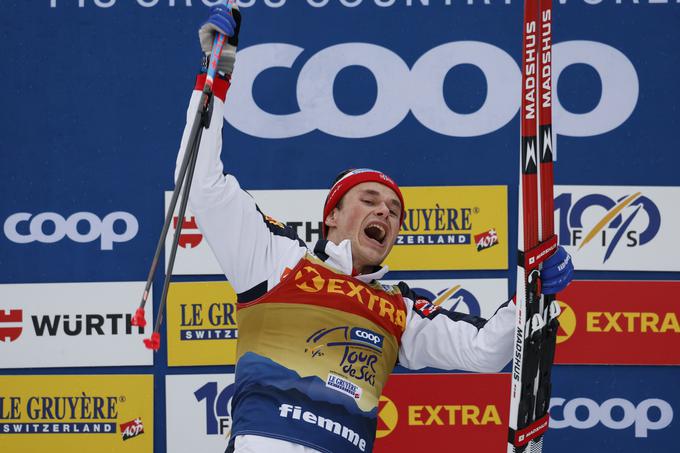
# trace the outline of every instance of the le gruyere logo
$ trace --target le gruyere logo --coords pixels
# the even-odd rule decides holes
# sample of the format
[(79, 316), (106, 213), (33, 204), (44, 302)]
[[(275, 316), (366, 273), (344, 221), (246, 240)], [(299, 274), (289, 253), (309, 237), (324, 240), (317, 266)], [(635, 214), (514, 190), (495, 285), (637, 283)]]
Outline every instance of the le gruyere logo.
[(238, 331), (235, 316), (235, 305), (232, 303), (218, 303), (216, 302), (205, 305), (200, 303), (184, 303), (180, 304), (180, 341), (222, 340), (238, 338)]
[(479, 207), (456, 207), (436, 204), (434, 208), (412, 208), (406, 210), (401, 231), (397, 239), (396, 245), (465, 245), (471, 243), (471, 232), (473, 227), (472, 216), (480, 212)]
[(118, 417), (118, 405), (126, 401), (126, 396), (91, 396), (84, 392), (79, 395), (57, 396), (42, 395), (25, 398), (21, 396), (5, 395), (0, 396), (0, 434), (50, 434), (55, 433), (78, 434), (111, 434), (116, 432), (116, 425)]

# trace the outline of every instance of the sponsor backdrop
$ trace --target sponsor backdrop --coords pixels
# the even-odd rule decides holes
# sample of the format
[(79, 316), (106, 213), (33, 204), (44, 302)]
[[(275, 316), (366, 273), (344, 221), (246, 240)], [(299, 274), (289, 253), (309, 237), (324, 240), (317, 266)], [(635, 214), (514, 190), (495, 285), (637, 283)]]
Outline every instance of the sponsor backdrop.
[[(2, 83), (0, 193), (0, 447), (1, 451), (73, 451), (222, 451), (229, 428), (236, 326), (233, 292), (222, 275), (190, 211), (187, 215), (159, 353), (151, 355), (140, 343), (151, 332), (130, 327), (129, 318), (139, 301), (172, 187), (175, 158), (200, 57), (196, 29), (214, 0), (11, 0), (3, 2), (0, 77)], [(488, 317), (513, 291), (515, 259), (522, 3), (514, 0), (241, 0), (244, 21), (233, 86), (226, 101), (223, 161), (270, 216), (295, 228), (303, 241), (311, 245), (319, 238), (321, 207), (333, 177), (348, 166), (383, 169), (404, 187), (408, 212), (390, 262), (389, 281), (404, 280), (445, 307)], [(679, 409), (680, 210), (679, 139), (680, 0), (561, 0), (554, 2), (554, 109), (557, 150), (555, 218), (561, 242), (574, 256), (579, 281), (558, 297), (564, 309), (555, 373), (552, 428), (546, 439), (546, 451), (674, 452)], [(377, 451), (480, 449), (503, 452), (509, 388), (507, 375), (408, 373), (401, 369), (388, 384), (381, 410)], [(157, 270), (147, 320), (157, 308), (163, 269)]]

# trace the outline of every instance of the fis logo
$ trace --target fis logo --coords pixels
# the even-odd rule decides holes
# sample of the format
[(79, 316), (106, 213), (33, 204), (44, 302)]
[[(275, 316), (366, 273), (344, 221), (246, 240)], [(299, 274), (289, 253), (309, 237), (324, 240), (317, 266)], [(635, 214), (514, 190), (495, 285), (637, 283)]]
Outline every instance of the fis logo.
[(481, 312), (480, 304), (476, 297), (469, 291), (461, 287), (461, 285), (455, 285), (449, 288), (445, 288), (435, 293), (425, 288), (413, 288), (413, 291), (417, 294), (432, 301), (427, 307), (423, 306), (420, 299), (416, 302), (416, 309), (420, 310), (426, 318), (429, 315), (440, 307), (450, 311), (465, 312), (471, 315), (480, 316)]
[(577, 247), (577, 251), (588, 247), (602, 247), (602, 263), (606, 263), (617, 251), (623, 248), (639, 247), (647, 244), (655, 238), (661, 227), (661, 213), (654, 201), (638, 191), (621, 197), (612, 197), (597, 193), (588, 194), (579, 198), (570, 193), (563, 193), (555, 198), (555, 209), (559, 214), (559, 238), (562, 245)]
[[(200, 232), (195, 217), (193, 216), (189, 218), (184, 217), (182, 224), (182, 231), (180, 235), (178, 245), (183, 248), (196, 248), (203, 241), (203, 236)], [(179, 217), (174, 215), (173, 222), (173, 227), (176, 231), (179, 221)]]
[(16, 310), (0, 310), (0, 341), (5, 342), (12, 342), (17, 340), (21, 334), (23, 329), (21, 325), (23, 318), (23, 311), (18, 309)]
[(137, 418), (129, 422), (120, 424), (120, 428), (123, 441), (139, 436), (144, 433), (144, 426), (142, 422), (141, 418)]
[(208, 382), (194, 392), (197, 403), (205, 400), (205, 431), (207, 435), (214, 435), (227, 436), (230, 434), (232, 425), (231, 404), (235, 389), (235, 384), (231, 384), (220, 390), (219, 391), (217, 382)]

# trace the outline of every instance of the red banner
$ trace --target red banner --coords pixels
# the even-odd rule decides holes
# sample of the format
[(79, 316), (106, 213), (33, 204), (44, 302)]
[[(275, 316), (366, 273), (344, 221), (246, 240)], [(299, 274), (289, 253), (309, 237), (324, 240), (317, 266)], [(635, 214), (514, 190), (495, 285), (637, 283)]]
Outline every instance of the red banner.
[(507, 445), (510, 379), (509, 374), (423, 374), (393, 375), (389, 379), (380, 400), (377, 436), (374, 452), (429, 451), (458, 451), (497, 452), (504, 451)]
[(566, 290), (558, 295), (562, 311), (560, 318), (555, 362), (562, 364), (610, 364), (633, 365), (680, 365), (680, 327), (678, 314), (680, 310), (680, 281), (574, 281)]

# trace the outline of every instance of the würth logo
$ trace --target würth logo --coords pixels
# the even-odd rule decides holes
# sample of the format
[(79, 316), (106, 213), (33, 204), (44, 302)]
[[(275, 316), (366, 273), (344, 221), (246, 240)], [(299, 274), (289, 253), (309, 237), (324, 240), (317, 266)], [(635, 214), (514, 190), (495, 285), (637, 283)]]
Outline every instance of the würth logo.
[(18, 339), (22, 332), (22, 328), (21, 324), (23, 320), (23, 310), (0, 310), (0, 341), (5, 342), (12, 342)]
[[(182, 231), (179, 240), (179, 246), (183, 248), (195, 248), (202, 242), (203, 236), (200, 231), (194, 216), (190, 218), (184, 217), (182, 224)], [(176, 215), (173, 219), (173, 226), (176, 230), (179, 219)]]

